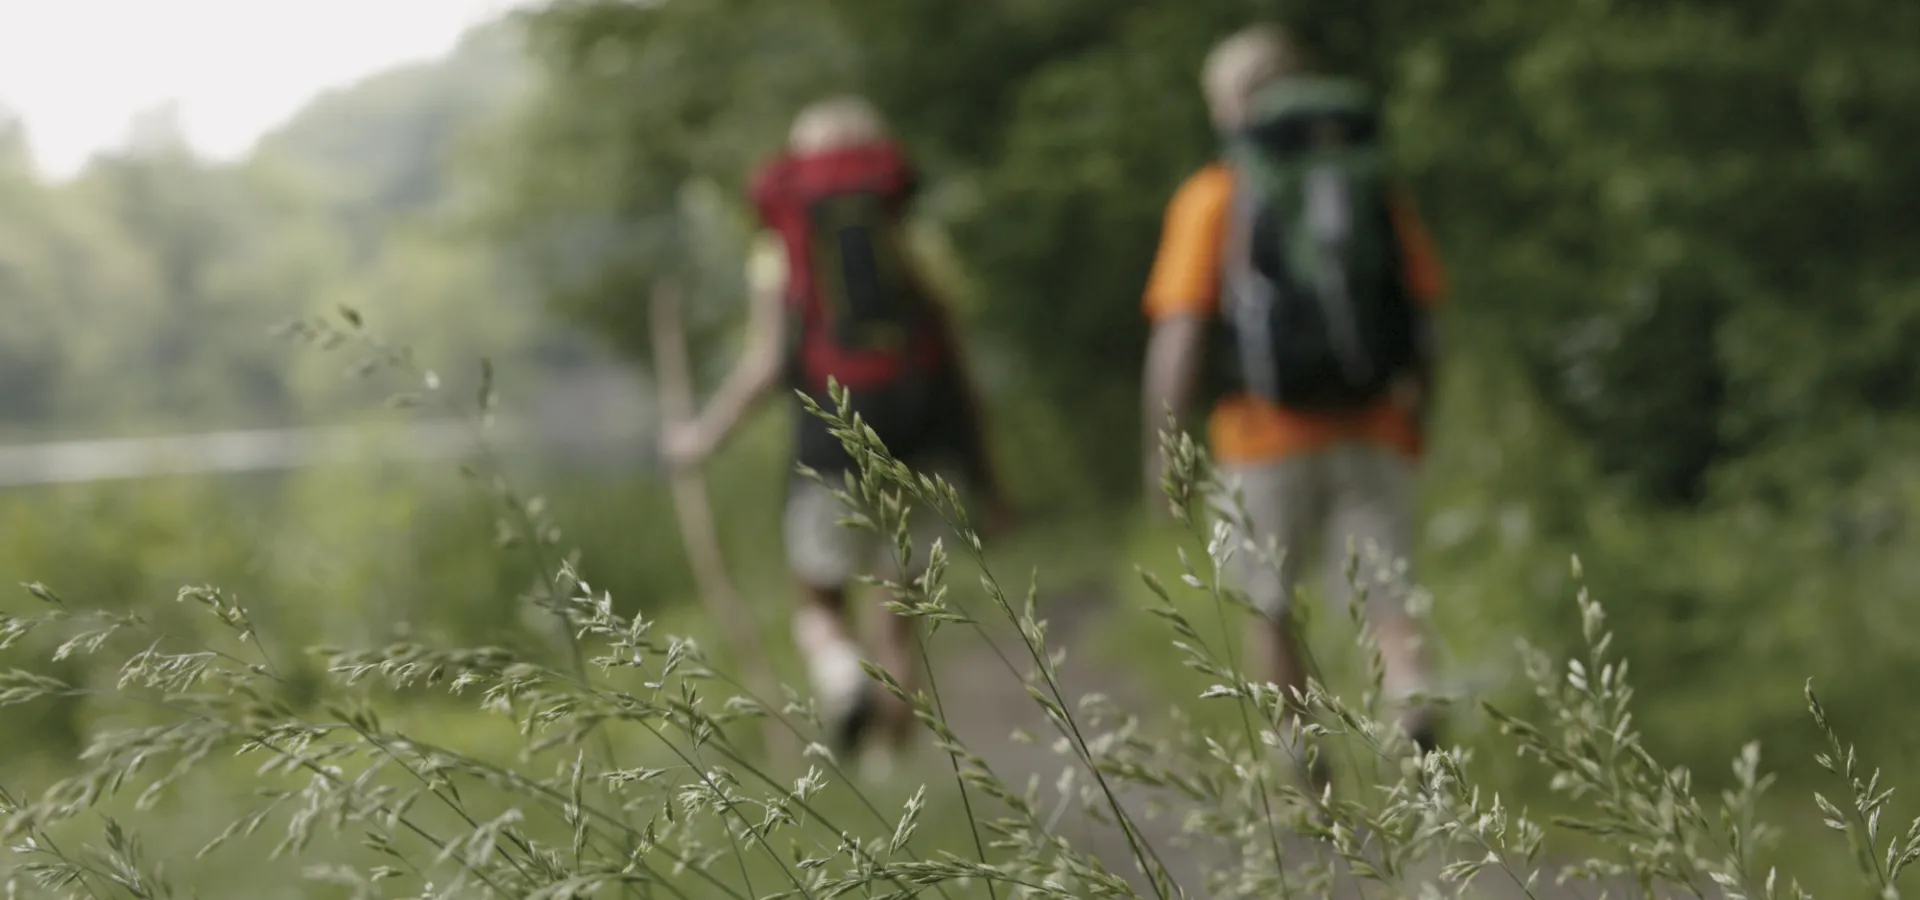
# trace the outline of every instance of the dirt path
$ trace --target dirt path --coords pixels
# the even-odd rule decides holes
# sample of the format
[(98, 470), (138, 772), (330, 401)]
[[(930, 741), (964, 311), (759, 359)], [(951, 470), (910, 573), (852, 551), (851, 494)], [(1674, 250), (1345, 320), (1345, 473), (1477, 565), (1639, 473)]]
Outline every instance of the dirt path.
[[(1017, 789), (1036, 779), (1044, 799), (1059, 796), (1053, 787), (1070, 761), (1049, 747), (1056, 735), (1041, 710), (990, 647), (974, 637), (954, 635), (936, 643), (935, 663), (949, 723), (960, 737), (993, 768), (1003, 781)], [(1161, 705), (1133, 674), (1087, 653), (1090, 625), (1097, 616), (1114, 614), (1112, 592), (1101, 585), (1091, 584), (1053, 595), (1043, 609), (1050, 644), (1068, 649), (1061, 673), (1063, 692), (1071, 702), (1091, 693), (1103, 694), (1121, 707), (1147, 715)], [(1148, 799), (1139, 791), (1129, 791), (1120, 798), (1187, 896), (1203, 896), (1208, 859), (1177, 845), (1178, 809), (1150, 817)], [(1075, 809), (1063, 815), (1055, 832), (1097, 856), (1109, 869), (1131, 879), (1142, 896), (1152, 896), (1150, 887), (1138, 872), (1126, 839), (1116, 826), (1093, 821)], [(1553, 885), (1557, 864), (1549, 866), (1530, 895), (1505, 874), (1483, 873), (1468, 896), (1502, 900), (1532, 896), (1538, 900), (1633, 896), (1625, 884), (1584, 884), (1560, 889)], [(991, 642), (1025, 672), (1026, 652), (1009, 625), (994, 635)], [(1312, 839), (1293, 836), (1282, 849), (1289, 856), (1307, 860), (1317, 854)], [(1370, 895), (1351, 879), (1342, 878), (1332, 897), (1364, 899)], [(1034, 744), (1017, 741), (1010, 737), (1019, 728), (1039, 738)]]

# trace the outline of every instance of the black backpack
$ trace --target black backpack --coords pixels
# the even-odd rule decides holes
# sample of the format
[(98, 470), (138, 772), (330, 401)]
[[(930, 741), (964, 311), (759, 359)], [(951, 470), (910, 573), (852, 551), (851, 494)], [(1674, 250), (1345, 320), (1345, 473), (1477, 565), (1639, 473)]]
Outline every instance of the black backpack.
[(1229, 345), (1225, 385), (1301, 411), (1345, 411), (1363, 408), (1378, 400), (1415, 360), (1419, 311), (1408, 292), (1390, 208), (1378, 112), (1366, 90), (1350, 80), (1296, 75), (1257, 93), (1248, 126), (1228, 140), (1225, 159), (1233, 167), (1235, 187), (1221, 272), (1221, 336)]

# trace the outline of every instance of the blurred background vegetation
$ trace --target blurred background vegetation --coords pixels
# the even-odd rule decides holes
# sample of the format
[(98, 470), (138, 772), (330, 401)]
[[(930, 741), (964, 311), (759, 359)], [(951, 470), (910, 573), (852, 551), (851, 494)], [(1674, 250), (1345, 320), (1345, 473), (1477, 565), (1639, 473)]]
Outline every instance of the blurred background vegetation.
[[(1131, 604), (1131, 565), (1168, 559), (1165, 536), (1134, 526), (1135, 416), (1143, 328), (1138, 300), (1167, 196), (1214, 148), (1197, 91), (1197, 69), (1211, 42), (1255, 17), (1295, 21), (1336, 64), (1388, 90), (1395, 143), (1452, 272), (1441, 405), (1426, 470), (1419, 559), (1461, 688), (1515, 702), (1514, 638), (1562, 651), (1578, 640), (1567, 558), (1577, 553), (1631, 660), (1652, 749), (1713, 783), (1743, 741), (1761, 739), (1797, 804), (1818, 736), (1805, 720), (1801, 683), (1815, 679), (1837, 723), (1900, 783), (1920, 780), (1920, 727), (1886, 705), (1920, 677), (1920, 440), (1920, 207), (1920, 4), (1838, 0), (1487, 0), (1442, 5), (1401, 0), (975, 0), (734, 0), (655, 4), (558, 0), (472, 32), (447, 58), (386, 72), (315, 98), (238, 163), (198, 160), (163, 116), (68, 182), (36, 177), (18, 126), (0, 129), (0, 436), (10, 442), (466, 415), (486, 357), (509, 410), (550, 436), (635, 417), (640, 437), (505, 458), (520, 488), (542, 495), (592, 580), (630, 608), (685, 616), (692, 587), (650, 448), (645, 297), (662, 274), (684, 279), (704, 386), (730, 362), (750, 224), (740, 191), (800, 104), (833, 89), (873, 95), (931, 176), (919, 232), (972, 329), (1001, 452), (1029, 517), (1022, 551), (1043, 565), (1096, 570)], [(271, 614), (270, 639), (371, 644), (411, 634), (462, 644), (534, 642), (517, 600), (547, 563), (498, 540), (497, 506), (449, 464), (390, 462), (283, 472), (6, 488), (0, 495), (0, 577), (46, 583), (74, 602), (168, 614), (181, 584), (218, 584)], [(773, 639), (785, 636), (777, 525), (785, 412), (773, 410), (711, 468), (723, 535)], [(382, 398), (421, 387), (386, 371), (355, 379), (356, 344), (325, 353), (268, 336), (275, 326), (344, 308), (438, 374), (444, 406), (381, 411)], [(87, 705), (79, 700), (0, 733), (0, 762), (70, 755)], [(1103, 635), (1112, 651), (1150, 659), (1161, 634), (1126, 615)]]

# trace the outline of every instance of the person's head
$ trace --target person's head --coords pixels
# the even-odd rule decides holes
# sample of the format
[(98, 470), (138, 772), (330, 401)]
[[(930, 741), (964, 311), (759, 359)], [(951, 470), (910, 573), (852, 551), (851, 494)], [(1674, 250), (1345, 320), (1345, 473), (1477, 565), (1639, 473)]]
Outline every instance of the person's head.
[(1259, 24), (1242, 29), (1218, 43), (1206, 58), (1201, 77), (1203, 91), (1215, 128), (1229, 132), (1245, 123), (1252, 98), (1259, 89), (1275, 81), (1308, 70), (1309, 61), (1304, 50), (1289, 32), (1277, 25)]
[(792, 124), (788, 140), (789, 151), (798, 154), (815, 153), (882, 140), (888, 136), (882, 116), (872, 104), (863, 98), (852, 95), (841, 95), (820, 100), (802, 109)]

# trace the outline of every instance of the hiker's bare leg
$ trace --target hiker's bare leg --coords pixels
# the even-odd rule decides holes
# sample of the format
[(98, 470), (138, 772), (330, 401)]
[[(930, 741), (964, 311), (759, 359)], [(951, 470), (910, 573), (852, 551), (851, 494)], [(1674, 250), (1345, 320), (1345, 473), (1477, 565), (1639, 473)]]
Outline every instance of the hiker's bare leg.
[[(1264, 677), (1282, 691), (1282, 725), (1289, 728), (1300, 722), (1303, 709), (1294, 701), (1295, 693), (1303, 695), (1309, 686), (1306, 650), (1296, 620), (1284, 605), (1278, 615), (1269, 615), (1260, 627), (1250, 632), (1249, 655), (1258, 662)], [(1291, 762), (1304, 767), (1304, 742), (1295, 742), (1288, 752), (1296, 757)]]
[[(919, 641), (917, 623), (914, 619), (880, 608), (870, 610), (873, 658), (900, 686), (909, 697), (913, 696), (920, 688)], [(890, 743), (897, 747), (905, 744), (914, 733), (916, 722), (911, 705), (887, 692), (879, 701), (880, 722)], [(877, 598), (873, 605), (879, 606), (881, 601)]]
[(848, 621), (847, 593), (871, 536), (840, 526), (841, 506), (831, 490), (813, 481), (797, 480), (791, 487), (787, 503), (785, 533), (789, 565), (801, 588), (802, 602), (793, 619), (794, 636), (831, 738), (846, 751), (868, 724), (872, 686), (860, 664), (862, 655), (855, 632)]
[[(1229, 490), (1238, 489), (1245, 507), (1235, 508), (1231, 496), (1215, 497), (1216, 511), (1228, 521), (1236, 551), (1227, 571), (1232, 583), (1244, 592), (1262, 617), (1259, 626), (1248, 631), (1247, 667), (1281, 690), (1279, 724), (1283, 738), (1294, 738), (1304, 710), (1293, 698), (1307, 689), (1309, 668), (1306, 647), (1291, 609), (1299, 561), (1304, 556), (1295, 549), (1319, 519), (1319, 491), (1313, 480), (1316, 461), (1310, 458), (1296, 458), (1255, 466), (1223, 467), (1221, 475)], [(1288, 740), (1280, 750), (1306, 783), (1301, 786), (1315, 790), (1324, 789), (1328, 776), (1324, 766), (1308, 767), (1305, 740)]]
[(1376, 603), (1370, 618), (1380, 649), (1385, 675), (1383, 689), (1385, 696), (1403, 707), (1400, 712), (1403, 725), (1416, 740), (1428, 740), (1436, 724), (1429, 704), (1415, 701), (1417, 695), (1429, 690), (1433, 673), (1433, 661), (1425, 629), (1399, 605), (1389, 611), (1378, 608), (1387, 604)]
[(795, 637), (798, 646), (809, 659), (817, 652), (837, 645), (851, 647), (857, 644), (847, 621), (844, 588), (822, 588), (802, 583), (800, 589), (802, 602), (795, 615)]
[[(884, 598), (877, 597), (872, 605), (874, 626), (871, 630), (874, 659), (896, 680), (910, 697), (919, 690), (924, 674), (921, 669), (920, 621), (884, 609)], [(926, 573), (933, 545), (938, 541), (949, 556), (957, 551), (955, 540), (936, 510), (915, 505), (907, 514), (913, 555), (903, 569), (891, 544), (880, 567), (883, 577), (911, 586)], [(882, 718), (891, 741), (897, 748), (906, 745), (916, 733), (919, 725), (910, 704), (888, 695), (882, 706)], [(957, 487), (964, 485), (951, 467), (936, 464), (925, 474), (940, 474)]]
[[(1431, 740), (1434, 724), (1428, 704), (1413, 702), (1414, 696), (1429, 690), (1433, 667), (1431, 646), (1422, 624), (1406, 608), (1410, 590), (1408, 570), (1412, 549), (1414, 471), (1410, 463), (1391, 451), (1372, 447), (1346, 447), (1334, 461), (1336, 470), (1328, 562), (1335, 574), (1335, 591), (1344, 592), (1357, 588), (1366, 593), (1366, 615), (1380, 654), (1385, 699), (1399, 707), (1400, 720), (1410, 736), (1423, 743)], [(1346, 577), (1349, 563), (1356, 565), (1352, 585)]]

